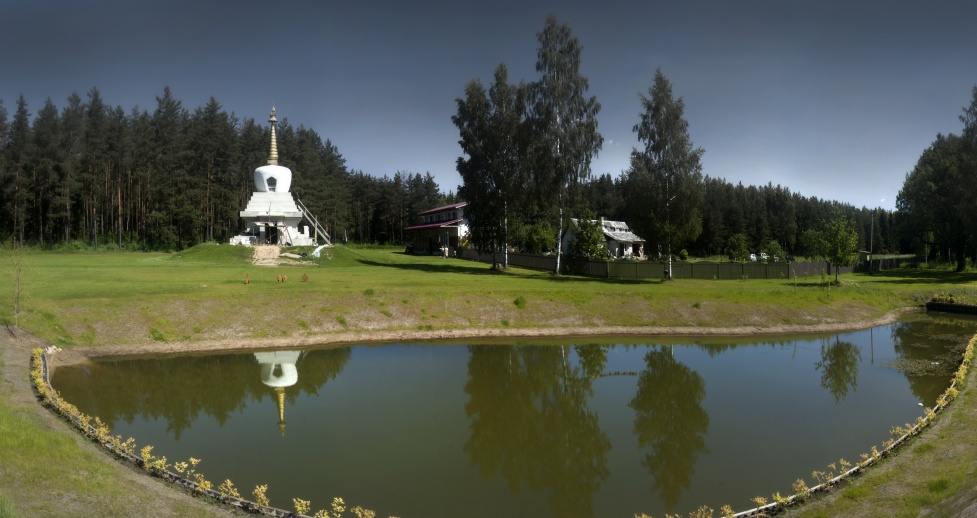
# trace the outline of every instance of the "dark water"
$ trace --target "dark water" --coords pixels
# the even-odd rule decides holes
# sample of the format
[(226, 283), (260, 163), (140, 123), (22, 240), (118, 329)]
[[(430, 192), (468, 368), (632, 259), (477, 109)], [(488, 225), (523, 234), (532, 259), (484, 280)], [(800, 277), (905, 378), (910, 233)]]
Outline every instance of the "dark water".
[(216, 485), (229, 477), (247, 498), (257, 484), (267, 484), (272, 505), (290, 509), (293, 496), (312, 501), (313, 510), (327, 507), (334, 496), (377, 511), (379, 516), (424, 517), (570, 516), (583, 517), (684, 514), (704, 504), (716, 509), (725, 504), (744, 510), (755, 495), (787, 494), (798, 477), (814, 485), (809, 473), (841, 458), (853, 461), (888, 438), (891, 426), (911, 422), (944, 391), (977, 320), (919, 315), (893, 325), (838, 335), (733, 341), (675, 338), (568, 339), (560, 343), (528, 342), (357, 346), (303, 351), (108, 361), (56, 370), (52, 383), (70, 403), (110, 424), (114, 434), (135, 438), (172, 462), (200, 457), (199, 470)]

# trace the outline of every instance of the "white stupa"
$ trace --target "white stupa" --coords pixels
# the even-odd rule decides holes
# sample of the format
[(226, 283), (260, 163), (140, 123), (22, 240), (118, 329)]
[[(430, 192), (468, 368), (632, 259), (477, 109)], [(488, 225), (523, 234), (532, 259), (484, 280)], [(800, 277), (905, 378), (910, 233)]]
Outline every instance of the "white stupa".
[[(271, 132), (270, 154), (267, 165), (259, 167), (254, 171), (254, 191), (245, 210), (240, 212), (240, 217), (247, 223), (247, 229), (241, 235), (232, 237), (230, 241), (231, 245), (255, 245), (264, 244), (294, 246), (315, 246), (321, 234), (327, 245), (330, 238), (324, 230), (299, 201), (298, 205), (289, 190), (291, 186), (292, 172), (289, 168), (279, 165), (276, 135), (276, 117), (274, 106), (270, 114)], [(303, 218), (307, 219), (316, 232), (314, 237), (310, 235), (310, 225), (304, 225), (300, 228)]]

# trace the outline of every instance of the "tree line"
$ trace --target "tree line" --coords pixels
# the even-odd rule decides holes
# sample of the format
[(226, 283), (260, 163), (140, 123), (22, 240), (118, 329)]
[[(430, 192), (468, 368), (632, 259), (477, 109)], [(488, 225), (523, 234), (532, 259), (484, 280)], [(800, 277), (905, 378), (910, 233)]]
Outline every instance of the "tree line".
[(957, 271), (963, 271), (969, 263), (977, 262), (977, 212), (974, 205), (977, 200), (977, 84), (972, 89), (971, 103), (959, 118), (963, 126), (961, 134), (938, 134), (935, 141), (921, 155), (914, 169), (907, 174), (904, 184), (897, 197), (897, 209), (904, 217), (904, 228), (913, 249), (920, 255), (955, 262)]
[[(653, 258), (684, 254), (744, 259), (744, 252), (824, 257), (827, 234), (841, 232), (834, 249), (870, 250), (875, 253), (913, 253), (931, 260), (954, 261), (960, 270), (977, 257), (977, 214), (971, 207), (977, 188), (977, 85), (970, 106), (964, 109), (962, 134), (939, 135), (905, 179), (895, 212), (804, 196), (780, 185), (746, 186), (703, 174), (700, 159), (705, 150), (693, 144), (684, 115), (684, 102), (660, 69), (655, 72), (646, 95), (640, 93), (633, 130), (641, 146), (632, 151), (630, 167), (619, 175), (591, 175), (591, 162), (604, 144), (596, 123), (600, 107), (580, 69), (583, 46), (568, 27), (551, 15), (538, 35), (536, 81), (511, 83), (504, 63), (499, 64), (488, 89), (476, 78), (467, 83), (452, 120), (458, 129), (461, 153), (456, 165), (462, 181), (458, 194), (442, 192), (430, 173), (395, 172), (392, 177), (348, 169), (338, 148), (309, 128), (283, 120), (277, 129), (281, 163), (295, 171), (292, 189), (331, 234), (334, 240), (401, 244), (409, 240), (404, 229), (417, 222), (418, 212), (464, 199), (471, 230), (470, 244), (480, 249), (504, 252), (512, 248), (531, 253), (554, 252), (559, 269), (560, 241), (570, 218), (624, 220), (646, 241), (645, 252)], [(153, 111), (108, 105), (96, 87), (84, 99), (73, 93), (61, 109), (49, 99), (32, 115), (22, 94), (11, 115), (0, 101), (0, 238), (49, 247), (72, 245), (150, 250), (180, 249), (207, 241), (225, 242), (244, 227), (238, 215), (253, 191), (252, 171), (266, 162), (271, 131), (264, 123), (227, 113), (213, 96), (205, 105), (188, 111), (166, 86)], [(591, 254), (599, 253), (594, 246), (580, 246)]]
[[(270, 143), (270, 126), (226, 112), (213, 96), (205, 105), (188, 111), (166, 86), (153, 111), (107, 105), (96, 87), (89, 91), (85, 101), (75, 92), (61, 109), (49, 98), (34, 115), (21, 94), (11, 117), (0, 100), (0, 236), (15, 243), (54, 247), (71, 245), (146, 250), (182, 249), (206, 241), (225, 242), (243, 228), (239, 215), (253, 191), (253, 170), (267, 161)], [(337, 241), (404, 242), (404, 228), (413, 223), (418, 212), (455, 200), (453, 193), (443, 194), (431, 174), (400, 172), (382, 177), (348, 169), (338, 148), (307, 127), (291, 125), (285, 118), (277, 129), (281, 164), (295, 171), (292, 189)]]
[[(897, 215), (877, 208), (858, 208), (839, 202), (804, 197), (778, 185), (746, 186), (703, 175), (700, 159), (705, 150), (693, 144), (684, 115), (684, 100), (673, 95), (671, 84), (659, 68), (646, 95), (640, 94), (640, 106), (633, 129), (642, 147), (632, 150), (631, 166), (615, 178), (610, 173), (592, 177), (590, 163), (603, 144), (596, 118), (601, 106), (593, 96), (587, 97), (588, 81), (580, 72), (582, 46), (569, 27), (550, 15), (538, 37), (537, 80), (510, 84), (505, 63), (499, 64), (488, 89), (477, 77), (465, 85), (463, 97), (456, 98), (457, 112), (451, 119), (459, 130), (461, 154), (456, 165), (462, 180), (458, 195), (470, 203), (466, 211), (471, 227), (473, 245), (484, 251), (503, 252), (501, 264), (506, 265), (504, 252), (512, 247), (532, 253), (554, 252), (559, 272), (560, 240), (568, 218), (625, 220), (646, 242), (646, 254), (667, 258), (680, 251), (706, 256), (724, 255), (743, 260), (741, 251), (776, 251), (782, 259), (789, 253), (824, 257), (828, 237), (845, 242), (844, 249), (856, 248), (884, 254), (905, 249), (907, 241), (897, 230)], [(592, 242), (573, 248), (594, 254)], [(843, 230), (844, 236), (828, 234)]]

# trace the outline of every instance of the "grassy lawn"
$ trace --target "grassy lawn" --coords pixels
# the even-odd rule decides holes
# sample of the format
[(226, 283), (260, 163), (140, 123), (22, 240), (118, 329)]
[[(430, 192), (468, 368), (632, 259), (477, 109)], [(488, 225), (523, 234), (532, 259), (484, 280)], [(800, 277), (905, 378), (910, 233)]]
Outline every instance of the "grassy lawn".
[[(208, 245), (177, 254), (145, 253), (68, 254), (28, 253), (22, 273), (22, 314), (14, 318), (9, 294), (0, 299), (0, 323), (12, 322), (36, 336), (62, 347), (165, 341), (193, 341), (280, 337), (313, 337), (341, 331), (486, 329), (582, 326), (618, 326), (641, 327), (690, 326), (719, 328), (745, 326), (765, 328), (781, 325), (832, 323), (867, 320), (895, 308), (918, 305), (940, 291), (973, 297), (975, 273), (960, 275), (942, 271), (912, 271), (881, 275), (846, 275), (841, 286), (823, 286), (821, 279), (709, 281), (704, 280), (622, 281), (577, 277), (555, 277), (547, 273), (514, 268), (507, 272), (493, 272), (488, 265), (455, 259), (404, 255), (399, 248), (332, 248), (321, 260), (274, 267), (251, 266), (248, 248)], [(0, 293), (12, 294), (12, 275), (8, 270), (0, 279)], [(283, 284), (275, 280), (282, 273), (290, 278)], [(310, 281), (299, 281), (304, 273)]]
[[(547, 273), (514, 268), (500, 273), (479, 262), (404, 255), (401, 248), (339, 247), (324, 250), (324, 258), (274, 267), (252, 266), (249, 248), (205, 245), (180, 253), (63, 253), (25, 252), (20, 273), (22, 313), (13, 315), (14, 270), (12, 262), (0, 257), (0, 324), (14, 324), (41, 340), (67, 348), (83, 346), (105, 348), (152, 342), (204, 342), (272, 338), (315, 338), (350, 332), (366, 336), (375, 331), (479, 330), (610, 327), (653, 331), (662, 327), (734, 328), (773, 331), (796, 325), (848, 324), (869, 321), (893, 309), (920, 305), (937, 293), (953, 293), (958, 301), (977, 300), (977, 274), (928, 269), (844, 275), (840, 286), (822, 284), (821, 279), (624, 281), (576, 277), (555, 277)], [(101, 515), (133, 515), (167, 498), (147, 489), (132, 490), (118, 465), (80, 445), (80, 440), (60, 425), (40, 420), (30, 402), (11, 398), (11, 369), (0, 369), (8, 375), (0, 383), (0, 516), (59, 514), (57, 508), (25, 507), (32, 487), (44, 486), (57, 497), (55, 503)], [(971, 372), (968, 389), (939, 423), (885, 464), (906, 463), (898, 468), (872, 471), (799, 510), (805, 516), (873, 515), (867, 509), (885, 510), (880, 515), (916, 516), (922, 508), (934, 508), (938, 515), (954, 515), (960, 504), (976, 500), (977, 431), (977, 397)], [(166, 506), (174, 515), (207, 513), (178, 502)], [(278, 275), (288, 275), (288, 282), (277, 282)]]

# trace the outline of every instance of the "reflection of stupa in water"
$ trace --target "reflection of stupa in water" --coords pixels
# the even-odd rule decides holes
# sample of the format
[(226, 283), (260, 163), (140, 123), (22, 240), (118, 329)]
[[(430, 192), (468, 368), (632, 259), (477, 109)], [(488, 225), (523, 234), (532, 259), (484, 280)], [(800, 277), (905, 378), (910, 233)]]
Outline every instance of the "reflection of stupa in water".
[(260, 374), (262, 383), (274, 389), (279, 416), (279, 429), (282, 436), (284, 436), (285, 428), (284, 410), (285, 398), (285, 388), (295, 385), (298, 380), (296, 364), (301, 355), (301, 351), (276, 351), (270, 352), (255, 353), (255, 357), (261, 366)]
[[(295, 246), (315, 246), (321, 236), (327, 245), (331, 243), (329, 236), (314, 216), (310, 214), (304, 204), (289, 192), (292, 180), (292, 170), (278, 164), (278, 153), (275, 126), (277, 120), (273, 106), (269, 121), (271, 125), (271, 146), (267, 165), (259, 167), (254, 171), (254, 191), (245, 209), (239, 213), (247, 225), (247, 230), (242, 234), (231, 238), (230, 245), (248, 245), (263, 244)], [(300, 230), (299, 225), (304, 217), (315, 232), (314, 236), (310, 235), (310, 228), (307, 224)]]

